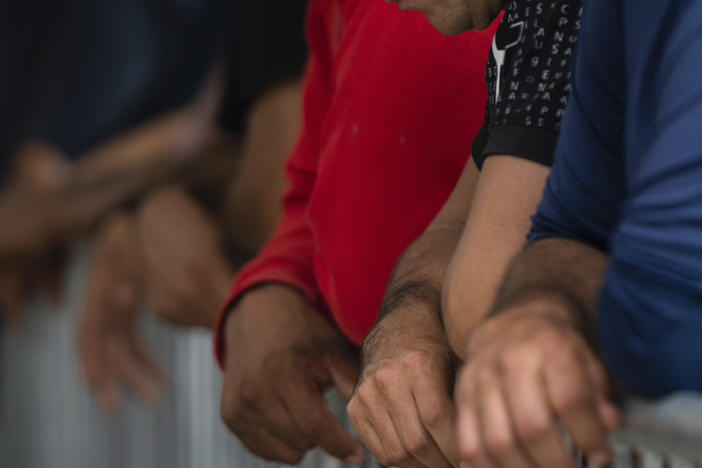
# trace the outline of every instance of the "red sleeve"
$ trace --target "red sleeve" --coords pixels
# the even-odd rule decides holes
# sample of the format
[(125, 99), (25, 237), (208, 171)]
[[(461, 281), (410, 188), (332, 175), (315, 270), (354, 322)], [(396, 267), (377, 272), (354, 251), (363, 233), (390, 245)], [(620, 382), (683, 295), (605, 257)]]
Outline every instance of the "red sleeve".
[(289, 157), (286, 166), (286, 175), (291, 185), (283, 200), (283, 215), (271, 238), (257, 256), (240, 270), (232, 285), (229, 299), (221, 310), (214, 332), (216, 357), (221, 367), (223, 365), (224, 343), (222, 332), (223, 323), (234, 302), (248, 289), (259, 284), (271, 282), (285, 283), (297, 289), (322, 310), (325, 306), (318, 288), (313, 269), (314, 242), (308, 222), (308, 202), (315, 183), (318, 159), (320, 154), (320, 136), (331, 98), (331, 55), (328, 16), (321, 5), (329, 2), (313, 1), (309, 5), (307, 31), (310, 50), (306, 71), (303, 102), (304, 118), (303, 128), (298, 144)]

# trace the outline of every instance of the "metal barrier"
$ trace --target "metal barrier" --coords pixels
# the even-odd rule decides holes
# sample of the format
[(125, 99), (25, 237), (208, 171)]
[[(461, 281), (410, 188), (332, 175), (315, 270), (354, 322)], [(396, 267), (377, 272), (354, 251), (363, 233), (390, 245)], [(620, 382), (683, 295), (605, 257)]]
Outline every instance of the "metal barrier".
[[(50, 310), (40, 303), (30, 307), (20, 328), (0, 335), (0, 382), (5, 386), (0, 392), (0, 468), (274, 468), (282, 465), (264, 461), (249, 453), (223, 425), (219, 417), (220, 373), (214, 363), (210, 333), (203, 331), (186, 331), (160, 323), (148, 317), (143, 331), (147, 345), (171, 373), (174, 382), (159, 403), (152, 407), (142, 405), (126, 395), (119, 413), (111, 418), (102, 414), (82, 382), (76, 364), (75, 342), (76, 320), (81, 306), (86, 254), (82, 251), (75, 256), (70, 270), (64, 304), (57, 310)], [(299, 468), (342, 468), (344, 464), (318, 450), (312, 450)], [(345, 423), (345, 405), (333, 395), (329, 395), (330, 408)], [(369, 456), (364, 468), (378, 468)]]
[[(71, 271), (65, 306), (54, 313), (37, 304), (29, 314), (23, 328), (0, 337), (0, 371), (5, 387), (0, 393), (0, 468), (151, 468), (157, 466), (176, 468), (271, 468), (281, 465), (265, 462), (249, 454), (219, 421), (219, 373), (213, 363), (209, 333), (187, 332), (149, 321), (145, 331), (151, 348), (173, 373), (174, 385), (164, 400), (156, 408), (148, 408), (128, 399), (118, 417), (106, 418), (98, 412), (90, 395), (80, 381), (75, 362), (75, 341), (76, 317), (81, 305), (85, 254), (77, 255)], [(632, 401), (625, 406), (625, 428), (610, 437), (616, 455), (615, 468), (702, 468), (702, 395), (680, 394), (655, 403)], [(312, 452), (300, 466), (304, 468), (341, 468), (341, 463), (316, 450)], [(347, 424), (343, 402), (331, 396), (330, 405), (339, 418)], [(364, 468), (378, 467), (369, 457)]]
[(624, 428), (610, 437), (615, 454), (615, 468), (639, 467), (646, 468), (702, 468), (702, 394), (682, 393), (665, 398), (659, 402), (631, 401), (624, 406)]

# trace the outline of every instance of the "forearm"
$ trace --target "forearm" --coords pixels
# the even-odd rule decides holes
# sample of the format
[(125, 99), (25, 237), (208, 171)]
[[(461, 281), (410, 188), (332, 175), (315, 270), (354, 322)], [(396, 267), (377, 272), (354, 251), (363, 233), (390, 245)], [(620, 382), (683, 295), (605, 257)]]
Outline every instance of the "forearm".
[[(440, 225), (432, 225), (408, 248), (400, 259), (389, 282), (377, 321), (364, 341), (362, 348), (364, 363), (384, 344), (383, 348), (391, 348), (401, 344), (394, 342), (406, 340), (416, 341), (417, 334), (434, 342), (447, 343), (441, 320), (441, 285), (451, 256), (460, 236), (462, 223)], [(400, 333), (394, 332), (409, 323), (413, 324), (409, 333)]]
[(281, 200), (285, 181), (283, 167), (302, 125), (301, 110), (301, 84), (298, 79), (279, 84), (262, 95), (253, 105), (248, 117), (248, 130), (243, 146), (241, 159), (235, 175), (230, 181), (226, 196), (225, 223), (228, 241), (239, 254), (241, 260), (246, 260), (255, 254), (272, 232), (281, 214)]
[(470, 214), (447, 272), (442, 291), (442, 312), (446, 333), (453, 350), (460, 358), (464, 355), (466, 339), (478, 323), (485, 318), (493, 304), (498, 291), (512, 258), (524, 248), (525, 238), (531, 224), (530, 218), (542, 196), (544, 184), (549, 171), (548, 167), (525, 159), (507, 155), (493, 155), (485, 161), (470, 209)]
[(598, 295), (602, 286), (605, 268), (609, 259), (607, 255), (601, 251), (581, 242), (561, 237), (553, 237), (535, 241), (514, 258), (499, 292), (491, 314), (498, 314), (504, 309), (537, 299), (547, 299), (559, 304), (565, 314), (564, 318), (571, 320), (586, 334), (592, 333), (597, 306)]

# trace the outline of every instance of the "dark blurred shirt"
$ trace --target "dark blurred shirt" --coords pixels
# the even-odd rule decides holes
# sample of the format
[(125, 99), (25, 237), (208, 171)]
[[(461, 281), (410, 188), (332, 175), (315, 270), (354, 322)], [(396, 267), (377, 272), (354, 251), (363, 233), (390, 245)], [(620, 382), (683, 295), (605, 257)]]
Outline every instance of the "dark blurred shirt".
[(284, 75), (300, 75), (305, 59), (303, 28), (305, 0), (284, 2), (282, 7), (266, 1), (233, 3), (229, 0), (127, 0), (111, 1), (75, 0), (30, 0), (21, 2), (3, 2), (0, 6), (0, 125), (0, 164), (6, 167), (11, 150), (20, 142), (29, 139), (38, 139), (54, 145), (73, 158), (99, 142), (161, 113), (184, 105), (191, 100), (216, 61), (227, 61), (230, 75), (226, 101), (227, 112), (222, 113), (223, 125), (232, 130), (241, 130), (247, 105), (264, 84)]

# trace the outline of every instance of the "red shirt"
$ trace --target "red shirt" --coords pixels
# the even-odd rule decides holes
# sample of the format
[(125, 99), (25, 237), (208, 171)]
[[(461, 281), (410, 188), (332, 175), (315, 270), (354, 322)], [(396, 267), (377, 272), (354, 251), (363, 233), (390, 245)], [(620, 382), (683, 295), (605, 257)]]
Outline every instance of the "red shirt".
[[(284, 214), (273, 236), (258, 255), (240, 271), (233, 284), (229, 305), (246, 289), (264, 282), (282, 282), (297, 288), (322, 311), (329, 314), (344, 334), (358, 345), (374, 322), (393, 266), (408, 244), (421, 234), (449, 196), (469, 156), (471, 142), (481, 124), (486, 100), (484, 69), (496, 22), (490, 29), (449, 37), (438, 33), (421, 14), (403, 12), (381, 0), (312, 0), (308, 14), (308, 38), (310, 49), (304, 96), (304, 126), (299, 142), (287, 161), (286, 172), (292, 185), (284, 198)], [(217, 344), (217, 355), (221, 358), (221, 345)]]

